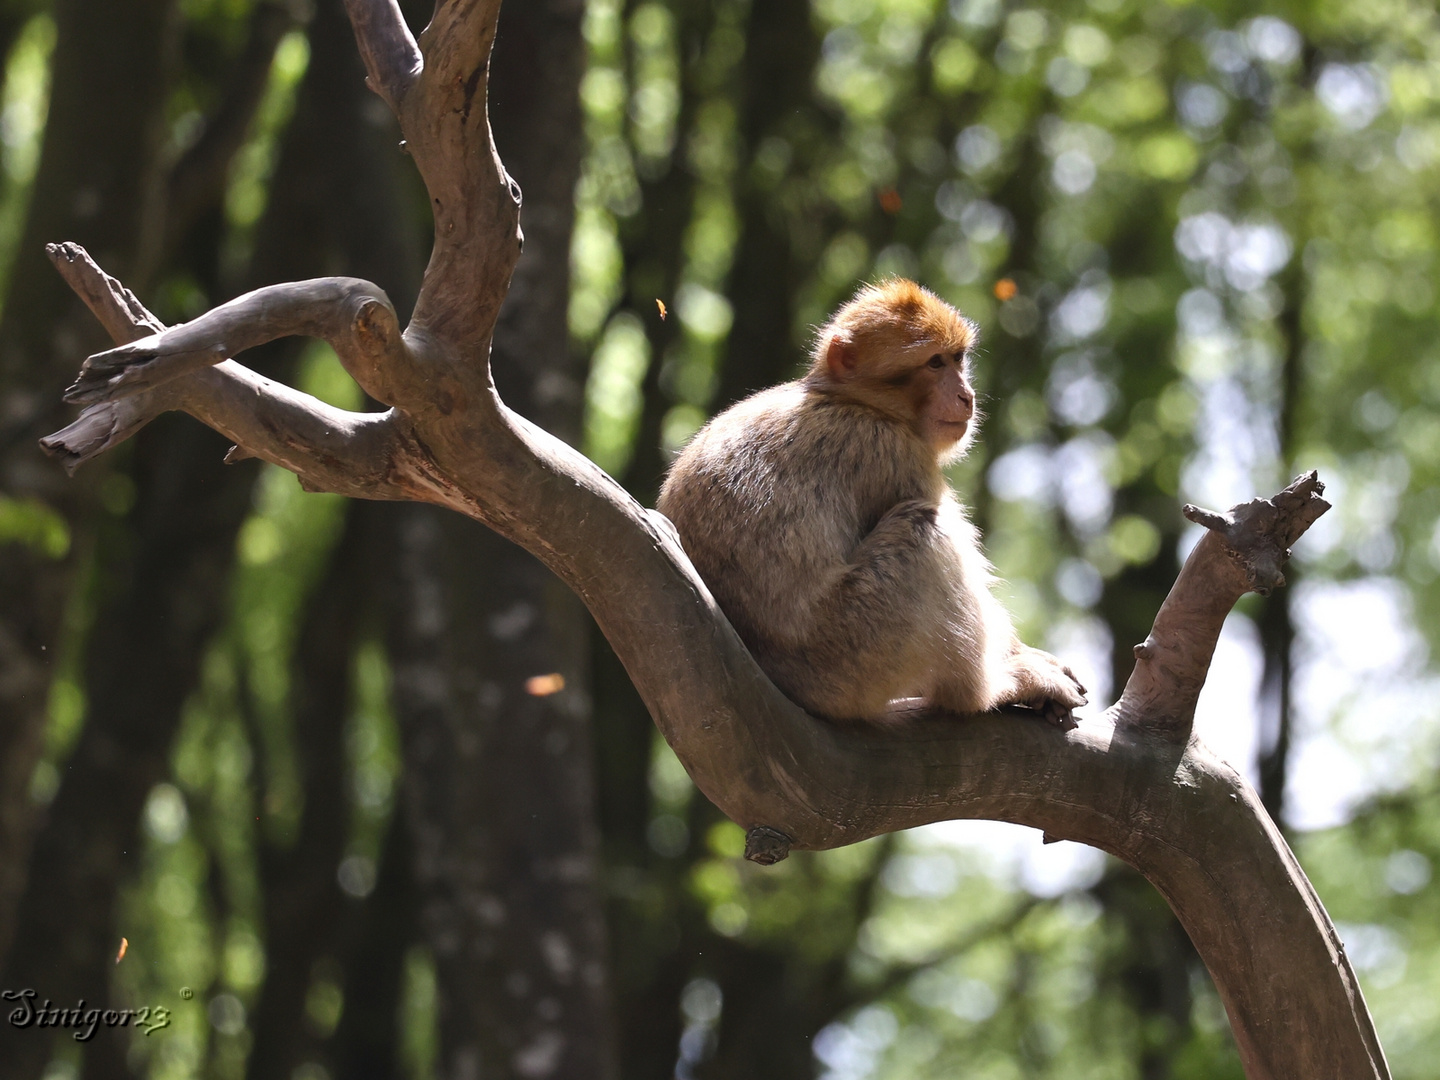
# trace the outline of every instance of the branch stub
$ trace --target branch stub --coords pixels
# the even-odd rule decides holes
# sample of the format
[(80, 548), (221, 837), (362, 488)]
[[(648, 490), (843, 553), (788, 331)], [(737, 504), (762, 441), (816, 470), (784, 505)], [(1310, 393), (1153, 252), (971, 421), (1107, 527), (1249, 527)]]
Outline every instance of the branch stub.
[(792, 840), (788, 835), (767, 826), (753, 826), (747, 832), (745, 852), (745, 858), (761, 865), (772, 865), (788, 857)]

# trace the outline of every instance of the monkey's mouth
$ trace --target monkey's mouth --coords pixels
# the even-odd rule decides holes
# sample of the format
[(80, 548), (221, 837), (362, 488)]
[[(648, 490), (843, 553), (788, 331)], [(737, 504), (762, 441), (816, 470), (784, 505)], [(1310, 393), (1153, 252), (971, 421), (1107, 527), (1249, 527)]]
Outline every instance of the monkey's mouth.
[(966, 436), (969, 421), (957, 421), (943, 420), (936, 418), (929, 434), (929, 440), (937, 452), (945, 452), (960, 444)]

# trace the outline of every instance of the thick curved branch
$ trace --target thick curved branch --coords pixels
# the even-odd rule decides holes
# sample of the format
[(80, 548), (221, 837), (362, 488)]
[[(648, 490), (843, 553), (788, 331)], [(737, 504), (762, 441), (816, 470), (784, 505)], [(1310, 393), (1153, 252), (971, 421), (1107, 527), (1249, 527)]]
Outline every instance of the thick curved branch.
[[(1215, 978), (1250, 1078), (1385, 1077), (1389, 1074), (1362, 997), (1332, 924), (1282, 837), (1245, 780), (1194, 738), (1178, 742), (1129, 700), (1067, 732), (1014, 714), (973, 717), (898, 716), (892, 726), (841, 726), (812, 718), (782, 696), (759, 670), (688, 563), (667, 520), (639, 507), (573, 450), (512, 419), (477, 449), (488, 459), (521, 464), (512, 474), (486, 482), (482, 502), (508, 511), (489, 520), (537, 553), (584, 597), (635, 682), (667, 740), (706, 796), (749, 832), (751, 858), (770, 863), (792, 848), (829, 848), (887, 832), (951, 818), (992, 818), (1020, 823), (1104, 849), (1140, 869), (1171, 903)], [(1269, 579), (1259, 558), (1256, 575), (1227, 552), (1197, 547), (1157, 629), (1177, 619), (1218, 620), (1244, 589)], [(1272, 517), (1280, 525), (1259, 531), (1291, 541), (1322, 511), (1313, 477), (1305, 477), (1266, 506), (1238, 506), (1229, 517), (1242, 524)], [(1212, 569), (1219, 575), (1207, 591), (1203, 575)]]
[(364, 280), (349, 278), (328, 278), (266, 287), (241, 296), (193, 320), (87, 357), (74, 384), (65, 392), (65, 401), (83, 405), (118, 401), (215, 364), (229, 356), (285, 336), (305, 336), (323, 339), (334, 348), (347, 370), (370, 395), (388, 405), (405, 396), (402, 388), (422, 381), (413, 370), (413, 361), (402, 339), (395, 311), (384, 291)]
[[(748, 831), (750, 856), (761, 862), (947, 818), (984, 817), (1013, 821), (1105, 849), (1140, 869), (1172, 904), (1216, 979), (1250, 1079), (1386, 1077), (1386, 1066), (1356, 982), (1327, 915), (1253, 791), (1189, 733), (1190, 716), (1225, 615), (1243, 591), (1277, 585), (1284, 551), (1324, 508), (1313, 475), (1276, 497), (1222, 514), (1192, 513), (1212, 529), (1192, 553), (1144, 648), (1148, 650), (1116, 708), (1067, 732), (1020, 716), (896, 716), (892, 724), (842, 726), (810, 717), (779, 693), (756, 665), (690, 565), (669, 522), (638, 504), (581, 454), (504, 408), (487, 377), (490, 335), (518, 253), (518, 194), (496, 157), (485, 117), (485, 69), (499, 0), (442, 0), (421, 41), (423, 66), (392, 0), (346, 0), (376, 88), (393, 104), (433, 202), (437, 239), (414, 319), (400, 340), (385, 330), (350, 358), (354, 374), (398, 407), (378, 416), (339, 413), (227, 363), (207, 368), (219, 345), (264, 339), (268, 303), (305, 305), (302, 286), (281, 287), (243, 310), (231, 307), (96, 359), (87, 383), (115, 413), (106, 431), (97, 412), (81, 417), (88, 443), (55, 436), (63, 453), (112, 444), (134, 419), (119, 411), (138, 402), (183, 408), (233, 437), (246, 450), (293, 469), (310, 485), (372, 498), (410, 497), (447, 505), (478, 518), (537, 555), (582, 596), (621, 658), (664, 735), (705, 795)], [(331, 332), (357, 334), (357, 296), (369, 296), (386, 313), (381, 293), (331, 279), (319, 319)], [(149, 390), (111, 401), (133, 367)]]

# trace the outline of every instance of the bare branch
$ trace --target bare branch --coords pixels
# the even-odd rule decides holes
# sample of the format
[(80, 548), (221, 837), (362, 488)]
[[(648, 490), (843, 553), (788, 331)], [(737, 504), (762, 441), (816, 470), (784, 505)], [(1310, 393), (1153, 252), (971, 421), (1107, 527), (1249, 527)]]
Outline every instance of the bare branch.
[[(89, 357), (64, 399), (83, 405), (119, 400), (216, 363), (229, 356), (285, 336), (309, 336), (326, 340), (336, 351), (345, 366), (368, 393), (389, 405), (397, 402), (396, 379), (413, 386), (412, 361), (401, 336), (395, 312), (383, 290), (369, 282), (352, 278), (328, 278), (266, 287), (241, 296), (193, 320)], [(418, 408), (426, 403), (422, 400), (412, 403)]]
[(1224, 620), (1235, 603), (1247, 590), (1267, 595), (1272, 588), (1285, 584), (1281, 568), (1290, 555), (1290, 547), (1330, 506), (1321, 496), (1324, 486), (1313, 471), (1298, 478), (1271, 500), (1257, 499), (1221, 514), (1186, 505), (1184, 515), (1209, 530), (1191, 553), (1145, 641), (1135, 646), (1136, 666), (1116, 708), (1120, 723), (1143, 727), (1181, 743), (1189, 738), (1194, 712)]
[[(506, 462), (505, 477), (488, 471), (483, 484), (489, 522), (536, 553), (583, 596), (638, 687), (663, 734), (702, 791), (746, 831), (751, 855), (772, 862), (792, 848), (830, 848), (886, 832), (957, 817), (1008, 820), (1104, 849), (1141, 870), (1171, 903), (1209, 967), (1225, 1002), (1250, 1078), (1386, 1077), (1386, 1065), (1361, 995), (1330, 922), (1284, 841), (1245, 780), (1196, 740), (1180, 741), (1122, 717), (1120, 706), (1067, 732), (1014, 714), (971, 717), (897, 716), (889, 726), (831, 724), (808, 716), (779, 693), (755, 664), (686, 560), (668, 521), (641, 508), (570, 448), (503, 415), (504, 428), (489, 426), (475, 450), (485, 462)], [(1222, 549), (1192, 560), (1156, 628), (1179, 616), (1217, 628), (1228, 608), (1250, 583), (1248, 573)], [(1320, 511), (1313, 482), (1303, 480), (1275, 499), (1277, 526), (1257, 533), (1289, 544)], [(1237, 506), (1230, 516), (1256, 523), (1272, 511)], [(1202, 677), (1214, 637), (1197, 664)]]
[(400, 10), (397, 0), (345, 0), (345, 8), (355, 30), (358, 47), (368, 73), (367, 83), (398, 115), (404, 98), (422, 70), (421, 54)]
[[(373, 499), (422, 499), (476, 514), (472, 503), (432, 484), (427, 456), (397, 412), (352, 414), (263, 377), (216, 352), (213, 335), (233, 332), (232, 340), (249, 347), (287, 332), (324, 334), (327, 329), (353, 372), (368, 376), (381, 359), (402, 355), (403, 348), (384, 292), (358, 279), (332, 279), (269, 290), (277, 300), (280, 316), (259, 320), (262, 330), (241, 319), (254, 292), (182, 326), (166, 329), (118, 280), (105, 273), (78, 244), (62, 244), (46, 248), (59, 271), (116, 340), (131, 342), (119, 350), (130, 363), (115, 362), (113, 376), (95, 375), (91, 383), (108, 392), (110, 379), (119, 380), (125, 396), (98, 394), (73, 424), (41, 440), (42, 449), (61, 460), (68, 472), (124, 440), (164, 411), (185, 410), (234, 440), (238, 447), (226, 460), (260, 457), (297, 473), (305, 487)], [(148, 372), (148, 381), (137, 388), (131, 372)], [(382, 388), (393, 370), (371, 381)], [(195, 356), (204, 356), (206, 366), (196, 366)]]
[(366, 499), (407, 499), (454, 504), (433, 496), (418, 478), (424, 469), (409, 461), (418, 454), (402, 418), (393, 409), (382, 413), (356, 413), (334, 408), (303, 393), (268, 379), (235, 362), (227, 361), (195, 373), (183, 381), (184, 391), (179, 407), (229, 437), (240, 449), (227, 455), (228, 462), (255, 456), (296, 473), (306, 490), (332, 492)]
[(434, 15), (422, 35), (422, 45), (427, 65), (433, 65), (439, 78), (445, 81), (459, 76), (472, 84), (464, 90), (472, 107), (466, 111), (473, 114), (475, 105), (484, 105), (484, 95), (476, 92), (485, 89), (484, 72), (493, 43), (500, 7), (500, 0), (437, 0)]
[(46, 244), (47, 254), (65, 281), (86, 304), (114, 341), (121, 343), (133, 341), (164, 329), (164, 324), (144, 307), (129, 289), (98, 266), (83, 247), (75, 243)]
[[(398, 112), (408, 148), (431, 196), (435, 242), (409, 329), (418, 351), (422, 342), (433, 347), (432, 361), (447, 366), (472, 397), (487, 384), (489, 343), (523, 240), (519, 226), (520, 188), (504, 169), (495, 150), (487, 116), (487, 71), (500, 8), (500, 0), (441, 0), (421, 37), (425, 66)], [(359, 0), (348, 0), (352, 14)]]
[[(47, 254), (66, 282), (79, 295), (116, 343), (133, 341), (165, 328), (122, 283), (102, 270), (78, 244), (47, 244)], [(79, 418), (63, 430), (39, 440), (43, 451), (59, 459), (70, 476), (80, 465), (137, 433), (146, 423), (163, 412), (179, 406), (172, 395), (152, 393), (135, 396), (121, 403), (96, 405), (83, 410)]]
[(163, 389), (112, 403), (108, 402), (87, 407), (74, 422), (60, 430), (39, 440), (42, 450), (60, 461), (68, 475), (74, 475), (79, 466), (128, 439), (160, 414), (180, 407), (175, 395)]

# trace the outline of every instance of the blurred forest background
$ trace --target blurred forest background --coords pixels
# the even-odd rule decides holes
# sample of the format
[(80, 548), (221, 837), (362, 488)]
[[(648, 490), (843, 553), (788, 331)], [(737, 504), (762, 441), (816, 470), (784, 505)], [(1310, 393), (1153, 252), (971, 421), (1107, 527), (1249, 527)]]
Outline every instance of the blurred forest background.
[[(1126, 866), (1012, 826), (954, 822), (760, 869), (739, 858), (744, 836), (696, 793), (578, 603), (525, 556), (453, 514), (303, 493), (290, 474), (252, 462), (223, 466), (224, 441), (187, 417), (169, 416), (68, 480), (34, 443), (72, 418), (59, 393), (102, 336), (44, 259), (45, 241), (79, 240), (170, 323), (260, 284), (339, 272), (372, 278), (407, 311), (430, 243), (427, 201), (384, 105), (367, 91), (340, 0), (0, 0), (0, 984), (55, 1003), (168, 1008), (168, 1027), (76, 1033), (0, 1024), (0, 1077), (57, 1080), (438, 1080), (504, 1077), (773, 1080), (1240, 1077), (1225, 1018), (1207, 975), (1160, 896)], [(668, 456), (714, 411), (797, 370), (813, 327), (862, 280), (909, 274), (957, 304), (984, 328), (977, 379), (989, 421), (953, 478), (980, 523), (1025, 636), (1073, 662), (1102, 705), (1113, 698), (1190, 543), (1182, 501), (1223, 508), (1318, 467), (1336, 507), (1297, 548), (1290, 587), (1231, 616), (1202, 705), (1199, 732), (1255, 782), (1340, 925), (1397, 1077), (1440, 1076), (1440, 671), (1440, 297), (1440, 18), (1425, 0), (1088, 0), (507, 0), (496, 47), (491, 105), (498, 149), (525, 190), (526, 250), (496, 343), (496, 379), (507, 401), (583, 449), (650, 505)], [(340, 405), (366, 408), (330, 353), (303, 341), (257, 351), (244, 361)]]

